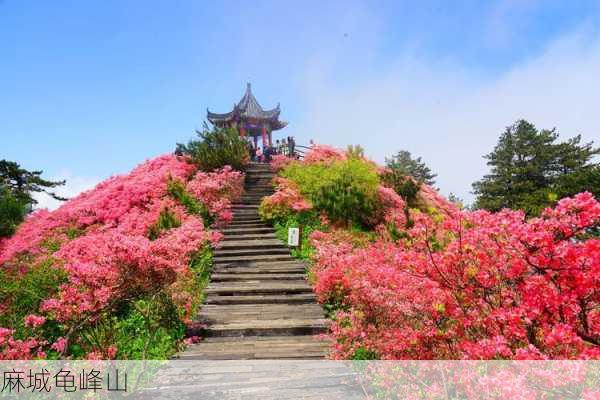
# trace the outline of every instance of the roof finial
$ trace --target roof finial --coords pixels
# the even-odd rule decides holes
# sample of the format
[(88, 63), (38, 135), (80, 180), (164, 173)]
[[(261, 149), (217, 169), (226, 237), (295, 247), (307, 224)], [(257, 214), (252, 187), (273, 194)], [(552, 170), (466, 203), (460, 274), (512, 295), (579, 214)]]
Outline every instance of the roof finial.
[(251, 83), (249, 82), (247, 82), (247, 92), (250, 92), (251, 90)]

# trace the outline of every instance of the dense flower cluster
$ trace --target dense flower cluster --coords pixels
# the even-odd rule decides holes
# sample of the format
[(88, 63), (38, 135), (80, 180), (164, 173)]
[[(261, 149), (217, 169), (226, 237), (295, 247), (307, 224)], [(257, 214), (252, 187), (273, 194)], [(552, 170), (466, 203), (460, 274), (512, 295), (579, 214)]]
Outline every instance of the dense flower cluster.
[(296, 160), (286, 155), (280, 154), (276, 154), (271, 157), (270, 166), (271, 170), (275, 171), (275, 172), (279, 171), (285, 167), (286, 166), (295, 161)]
[(525, 220), (523, 213), (505, 210), (499, 213), (459, 211), (443, 218), (438, 214), (414, 213), (411, 217), (415, 224), (400, 241), (379, 240), (358, 246), (346, 240), (339, 240), (339, 234), (315, 232), (312, 239), (317, 251), (314, 259), (315, 289), (321, 301), (339, 305), (340, 310), (331, 332), (337, 343), (334, 356), (340, 358), (351, 357), (360, 347), (387, 359), (483, 359), (506, 358), (523, 359), (600, 358), (600, 240), (586, 237), (586, 232), (600, 225), (600, 204), (588, 192), (560, 201), (555, 208), (546, 210), (540, 218)]
[(221, 225), (230, 222), (233, 217), (230, 206), (233, 201), (239, 200), (243, 191), (244, 183), (244, 175), (238, 171), (233, 170), (229, 165), (217, 171), (206, 173), (207, 172), (198, 171), (187, 187), (190, 192), (198, 199), (209, 208), (210, 212), (217, 216), (217, 220)]
[[(68, 342), (77, 331), (120, 303), (159, 291), (169, 291), (178, 281), (192, 278), (189, 263), (192, 256), (206, 244), (215, 244), (221, 237), (219, 233), (206, 229), (201, 216), (190, 212), (186, 205), (169, 195), (169, 182), (180, 181), (185, 189), (222, 221), (231, 220), (230, 203), (241, 195), (243, 188), (243, 175), (228, 168), (211, 173), (195, 173), (196, 168), (183, 157), (165, 155), (143, 163), (127, 175), (114, 177), (69, 201), (55, 211), (40, 210), (31, 215), (20, 227), (13, 237), (3, 243), (0, 249), (0, 267), (17, 274), (37, 268), (41, 261), (50, 260), (53, 268), (66, 271), (67, 281), (57, 288), (55, 295), (42, 301), (37, 312), (42, 315), (28, 315), (23, 323), (34, 331), (30, 338), (23, 340), (13, 339), (14, 329), (0, 328), (0, 357), (9, 358), (43, 357), (45, 348), (64, 353)], [(62, 325), (65, 336), (50, 343), (35, 335), (35, 331), (50, 319)], [(191, 311), (191, 296), (173, 292), (173, 300), (185, 315)], [(171, 217), (171, 225), (163, 227), (154, 238), (150, 233), (165, 212)], [(117, 351), (110, 346), (105, 349), (96, 349), (89, 357), (109, 357)]]
[(322, 162), (330, 162), (336, 160), (344, 160), (348, 158), (345, 152), (330, 146), (324, 145), (313, 145), (311, 149), (306, 155), (302, 161), (307, 164)]
[(279, 217), (281, 217), (291, 212), (299, 213), (300, 212), (310, 210), (312, 207), (310, 203), (300, 194), (297, 186), (290, 180), (281, 177), (277, 177), (274, 179), (276, 186), (276, 190), (274, 194), (264, 198), (259, 210), (260, 213), (263, 218), (269, 220)]

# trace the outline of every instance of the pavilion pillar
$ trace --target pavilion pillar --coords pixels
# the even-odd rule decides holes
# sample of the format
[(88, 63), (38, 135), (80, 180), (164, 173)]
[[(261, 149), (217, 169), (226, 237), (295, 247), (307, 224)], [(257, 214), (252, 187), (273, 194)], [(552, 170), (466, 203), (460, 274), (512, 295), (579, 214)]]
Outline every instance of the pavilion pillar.
[(258, 147), (258, 137), (256, 134), (253, 139), (254, 139), (254, 148), (257, 149)]
[(269, 130), (268, 135), (268, 139), (269, 147), (272, 147), (272, 131)]
[(240, 135), (242, 138), (245, 137), (246, 132), (244, 127), (240, 127), (239, 131), (240, 133)]
[(267, 144), (267, 133), (266, 128), (264, 125), (261, 130), (262, 136), (262, 141), (263, 149)]

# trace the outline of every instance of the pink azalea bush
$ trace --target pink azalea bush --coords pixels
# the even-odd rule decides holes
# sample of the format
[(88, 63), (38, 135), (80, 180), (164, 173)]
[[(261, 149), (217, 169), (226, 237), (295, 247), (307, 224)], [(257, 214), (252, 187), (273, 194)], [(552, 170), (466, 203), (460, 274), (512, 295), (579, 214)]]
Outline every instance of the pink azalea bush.
[(303, 163), (308, 164), (326, 162), (331, 162), (337, 160), (343, 161), (348, 158), (346, 154), (343, 150), (337, 149), (333, 147), (325, 145), (314, 145), (306, 155), (303, 160)]
[[(17, 281), (41, 274), (61, 276), (56, 287), (45, 285), (43, 289), (47, 295), (23, 321), (13, 321), (19, 326), (0, 328), (0, 358), (42, 358), (51, 350), (61, 356), (68, 356), (70, 343), (85, 347), (78, 335), (81, 331), (97, 325), (116, 310), (137, 299), (154, 298), (162, 293), (169, 296), (181, 319), (190, 319), (197, 293), (178, 290), (189, 285), (195, 276), (189, 265), (201, 248), (218, 243), (222, 234), (207, 228), (202, 216), (191, 212), (190, 202), (197, 202), (207, 208), (220, 224), (231, 219), (230, 203), (239, 198), (243, 189), (243, 175), (227, 167), (211, 173), (196, 172), (196, 168), (184, 157), (164, 155), (143, 163), (128, 174), (111, 178), (66, 203), (55, 211), (40, 210), (32, 214), (19, 228), (13, 237), (3, 242), (0, 251), (0, 267), (7, 280)], [(88, 349), (89, 357), (114, 357), (118, 350), (114, 344), (109, 342)], [(170, 194), (170, 184), (178, 181), (191, 199), (185, 204)], [(3, 310), (8, 315), (13, 303), (19, 298), (3, 298)], [(54, 332), (49, 338), (44, 336), (46, 326)], [(56, 337), (56, 330), (63, 334)]]
[(355, 246), (347, 242), (339, 242), (333, 233), (313, 233), (315, 289), (321, 301), (342, 303), (331, 332), (336, 341), (333, 357), (350, 358), (360, 347), (387, 359), (561, 359), (600, 357), (600, 240), (585, 237), (585, 232), (600, 225), (600, 204), (587, 192), (574, 197), (561, 200), (555, 208), (546, 210), (540, 218), (525, 220), (523, 213), (507, 210), (499, 213), (458, 211), (451, 217), (440, 218), (422, 213), (413, 214), (414, 226), (407, 231), (407, 237), (396, 242), (377, 240), (365, 246)]
[[(333, 313), (331, 336), (335, 343), (332, 354), (334, 358), (431, 359), (598, 359), (600, 355), (600, 241), (589, 232), (597, 232), (600, 225), (600, 204), (589, 192), (561, 200), (556, 207), (547, 209), (539, 218), (526, 219), (523, 212), (506, 210), (497, 213), (461, 210), (428, 185), (420, 185), (413, 208), (407, 207), (407, 201), (381, 182), (376, 187), (375, 209), (371, 224), (358, 230), (328, 221), (312, 223), (306, 215), (314, 219), (324, 211), (315, 203), (311, 204), (312, 214), (304, 214), (303, 224), (310, 226), (311, 251), (306, 252), (312, 259), (311, 277), (318, 297)], [(305, 159), (281, 171), (282, 176), (300, 177), (297, 182), (279, 178), (277, 192), (262, 202), (261, 214), (284, 228), (296, 220), (305, 209), (295, 206), (307, 201), (301, 194), (319, 185), (334, 165), (352, 158), (341, 151), (327, 147), (316, 146)], [(304, 177), (302, 169), (319, 172)], [(379, 176), (387, 172), (380, 168), (376, 170)]]
[(298, 213), (310, 210), (312, 206), (299, 192), (299, 190), (296, 184), (288, 179), (277, 177), (275, 179), (276, 191), (273, 195), (266, 197), (261, 204), (259, 211), (262, 218), (268, 220), (272, 220), (284, 217), (290, 213)]
[(271, 160), (269, 164), (272, 171), (278, 172), (291, 163), (295, 161), (296, 160), (288, 156), (281, 154), (276, 154), (271, 157)]

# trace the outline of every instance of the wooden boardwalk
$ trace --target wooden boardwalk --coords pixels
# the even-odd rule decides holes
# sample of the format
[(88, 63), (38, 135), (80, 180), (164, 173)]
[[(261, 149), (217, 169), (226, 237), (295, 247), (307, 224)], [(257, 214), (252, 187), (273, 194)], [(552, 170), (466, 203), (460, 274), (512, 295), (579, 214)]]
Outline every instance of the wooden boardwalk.
[(239, 204), (234, 204), (234, 220), (223, 232), (225, 237), (221, 247), (215, 251), (213, 271), (210, 284), (206, 289), (206, 300), (189, 334), (205, 337), (200, 343), (192, 345), (177, 356), (181, 359), (237, 360), (252, 359), (319, 359), (325, 357), (329, 343), (316, 339), (315, 335), (326, 331), (326, 321), (323, 311), (305, 278), (305, 265), (292, 257), (286, 245), (276, 238), (274, 229), (261, 221), (257, 211), (262, 198), (273, 193), (271, 182), (274, 175), (268, 165), (252, 164), (247, 172), (245, 192)]

